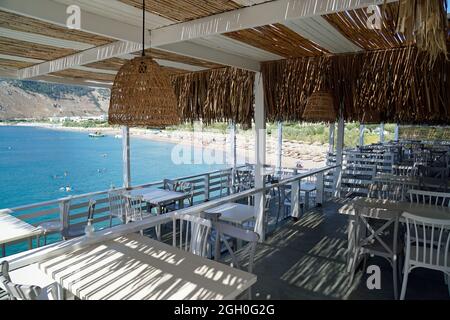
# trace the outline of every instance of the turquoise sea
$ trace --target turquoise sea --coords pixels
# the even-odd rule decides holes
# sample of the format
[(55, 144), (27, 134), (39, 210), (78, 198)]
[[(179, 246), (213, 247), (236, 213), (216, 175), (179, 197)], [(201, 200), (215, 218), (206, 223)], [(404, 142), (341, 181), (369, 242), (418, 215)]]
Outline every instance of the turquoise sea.
[[(0, 209), (20, 206), (67, 196), (109, 189), (112, 186), (122, 186), (122, 140), (109, 136), (102, 138), (89, 138), (87, 132), (79, 132), (61, 131), (32, 127), (8, 126), (0, 126)], [(131, 176), (133, 185), (156, 181), (165, 178), (175, 178), (220, 169), (223, 165), (174, 164), (171, 159), (173, 144), (152, 141), (131, 137)], [(72, 189), (69, 193), (60, 189), (68, 186)]]

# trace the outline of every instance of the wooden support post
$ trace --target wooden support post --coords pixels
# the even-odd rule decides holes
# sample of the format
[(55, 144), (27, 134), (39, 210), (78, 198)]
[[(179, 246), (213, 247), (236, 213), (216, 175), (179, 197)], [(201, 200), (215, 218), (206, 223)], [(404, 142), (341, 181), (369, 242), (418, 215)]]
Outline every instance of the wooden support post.
[(364, 146), (364, 137), (365, 129), (365, 125), (361, 124), (360, 126), (359, 133), (359, 146)]
[(323, 172), (316, 175), (316, 202), (318, 205), (322, 205), (324, 200), (324, 174)]
[(395, 127), (394, 136), (394, 141), (398, 142), (399, 140), (399, 124), (397, 123)]
[(298, 219), (300, 216), (300, 180), (297, 180), (291, 183), (291, 215), (294, 219)]
[[(262, 78), (262, 74), (258, 72), (255, 76), (255, 84), (254, 88), (255, 92), (255, 113), (254, 117), (255, 121), (255, 188), (260, 188), (264, 187), (264, 178), (263, 173), (265, 161), (266, 149), (266, 129), (264, 103), (264, 98)], [(255, 195), (255, 208), (256, 216), (255, 231), (259, 234), (261, 242), (265, 240), (266, 225), (265, 208), (265, 193), (259, 193)]]
[(204, 175), (204, 201), (209, 201), (210, 197), (210, 178), (209, 174), (205, 174), (207, 175)]
[(335, 152), (334, 151), (334, 147), (335, 133), (335, 123), (330, 123), (329, 134), (329, 148), (328, 152), (331, 153)]
[[(230, 151), (232, 168), (231, 173), (231, 184), (233, 187), (236, 183), (235, 179), (237, 162), (236, 141), (236, 125), (234, 121), (230, 124), (229, 130), (230, 138)], [(234, 192), (234, 188), (231, 188), (231, 192), (235, 193)]]
[(123, 158), (123, 187), (128, 188), (131, 186), (130, 162), (130, 142), (129, 127), (125, 126), (122, 126), (122, 149), (123, 155), (122, 160)]
[(277, 141), (276, 160), (276, 170), (279, 171), (281, 170), (282, 164), (282, 156), (283, 132), (283, 125), (281, 121), (278, 121), (277, 134)]
[[(336, 152), (336, 165), (342, 165), (343, 160), (344, 138), (344, 131), (345, 129), (344, 118), (341, 116), (339, 120), (338, 125)], [(335, 170), (333, 187), (334, 197), (338, 197), (340, 193), (341, 178), (341, 174), (342, 172), (341, 167), (337, 167)]]

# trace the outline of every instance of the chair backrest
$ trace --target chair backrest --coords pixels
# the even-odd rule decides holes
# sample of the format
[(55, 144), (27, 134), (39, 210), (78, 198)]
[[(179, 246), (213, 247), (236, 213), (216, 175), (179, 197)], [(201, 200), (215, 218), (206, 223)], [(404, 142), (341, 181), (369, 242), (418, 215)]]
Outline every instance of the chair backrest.
[(393, 164), (392, 169), (394, 175), (403, 176), (413, 176), (417, 175), (417, 167), (408, 165), (394, 165)]
[(408, 193), (411, 202), (414, 203), (433, 205), (445, 207), (450, 207), (450, 193), (435, 192), (431, 191), (419, 190), (409, 190)]
[[(209, 237), (212, 225), (212, 221), (199, 217), (186, 214), (175, 214), (173, 217), (173, 246), (185, 251), (204, 257), (207, 256), (208, 244)], [(179, 232), (175, 231), (177, 230), (177, 221), (179, 221)]]
[(223, 170), (219, 173), (220, 175), (220, 196), (222, 196), (224, 192), (224, 188), (226, 191), (227, 196), (229, 194), (232, 187), (232, 174), (233, 174), (232, 170)]
[(16, 284), (12, 282), (9, 273), (9, 265), (7, 261), (2, 261), (1, 266), (0, 282), (8, 294), (11, 300), (36, 300), (43, 290), (38, 286), (33, 286)]
[(69, 228), (69, 215), (71, 204), (72, 198), (71, 196), (61, 200), (60, 204), (59, 202), (60, 219), (63, 229), (65, 229)]
[(390, 181), (386, 180), (387, 181), (380, 181), (373, 183), (369, 187), (367, 198), (373, 198), (383, 200), (393, 200), (400, 201), (402, 194), (402, 189), (403, 187), (401, 183), (394, 183)]
[(182, 182), (179, 182), (175, 191), (183, 192), (186, 196), (187, 195), (190, 205), (193, 205), (194, 188), (194, 184), (190, 182), (180, 181)]
[(125, 196), (124, 195), (123, 191), (113, 189), (108, 192), (109, 205), (110, 215), (114, 217), (119, 218), (122, 222), (126, 222), (127, 212), (127, 200)]
[(449, 258), (450, 252), (450, 219), (437, 219), (419, 216), (404, 211), (403, 216), (406, 220), (407, 232), (406, 247), (407, 245), (406, 253), (410, 260), (414, 262), (419, 263), (423, 266), (436, 269), (437, 268), (443, 267), (450, 273), (450, 262)]
[(164, 179), (163, 184), (163, 188), (166, 190), (172, 191), (176, 191), (177, 188), (179, 183), (178, 181), (168, 179)]
[[(259, 236), (256, 232), (249, 230), (240, 228), (227, 223), (219, 222), (214, 222), (213, 225), (219, 234), (221, 240), (225, 245), (231, 257), (232, 261), (232, 266), (245, 271), (243, 267), (243, 261), (247, 261), (247, 271), (251, 273), (253, 270), (255, 252), (257, 243), (259, 240)], [(248, 242), (248, 245), (243, 248), (242, 251), (237, 254), (231, 247), (228, 241), (226, 236), (236, 239), (241, 240)], [(248, 260), (245, 259), (248, 255)]]
[(92, 220), (94, 219), (94, 215), (95, 211), (96, 201), (92, 199), (90, 199), (88, 209), (87, 221)]
[(143, 219), (144, 217), (144, 206), (147, 204), (143, 201), (143, 197), (142, 195), (136, 196), (131, 196), (125, 195), (126, 201), (126, 216), (127, 222), (134, 221), (139, 221)]

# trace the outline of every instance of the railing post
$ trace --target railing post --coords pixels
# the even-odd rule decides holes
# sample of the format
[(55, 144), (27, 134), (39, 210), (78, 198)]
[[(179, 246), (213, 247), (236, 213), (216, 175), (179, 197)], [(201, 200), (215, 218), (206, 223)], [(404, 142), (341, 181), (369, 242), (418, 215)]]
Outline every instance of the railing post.
[(67, 198), (63, 198), (59, 203), (59, 207), (60, 219), (61, 225), (63, 230), (68, 228), (69, 226), (69, 214), (71, 202), (71, 197)]
[(291, 183), (291, 215), (296, 221), (300, 216), (300, 191), (299, 193), (300, 187), (300, 180), (297, 180)]
[(322, 172), (320, 173), (318, 173), (316, 177), (316, 201), (317, 205), (321, 205), (323, 204), (324, 192), (324, 173)]
[(205, 174), (207, 175), (204, 175), (204, 194), (205, 200), (203, 201), (209, 201), (210, 195), (210, 178), (209, 174)]
[(130, 142), (129, 127), (123, 125), (122, 130), (122, 147), (123, 157), (122, 155), (123, 163), (123, 185), (125, 188), (129, 188), (131, 184), (130, 163)]

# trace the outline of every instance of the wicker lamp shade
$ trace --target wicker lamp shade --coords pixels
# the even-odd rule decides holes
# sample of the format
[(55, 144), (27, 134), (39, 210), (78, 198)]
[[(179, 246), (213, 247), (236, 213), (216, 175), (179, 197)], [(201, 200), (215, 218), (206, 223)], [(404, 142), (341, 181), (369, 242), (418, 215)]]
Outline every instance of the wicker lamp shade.
[(142, 56), (131, 60), (121, 67), (115, 78), (111, 92), (111, 96), (108, 120), (109, 124), (133, 126), (163, 127), (180, 123), (180, 119), (177, 109), (177, 100), (169, 77), (166, 71), (159, 66), (151, 57)]
[(337, 115), (334, 106), (334, 99), (332, 93), (328, 91), (316, 91), (308, 98), (305, 109), (303, 113), (303, 118), (305, 121), (316, 122), (332, 122), (336, 121)]

